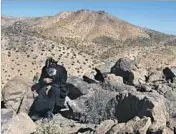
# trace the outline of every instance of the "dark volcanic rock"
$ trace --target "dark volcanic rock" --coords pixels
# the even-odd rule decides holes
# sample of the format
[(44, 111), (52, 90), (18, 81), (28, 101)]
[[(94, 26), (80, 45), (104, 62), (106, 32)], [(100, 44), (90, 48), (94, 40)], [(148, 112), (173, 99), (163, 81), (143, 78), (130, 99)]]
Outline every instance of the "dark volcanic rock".
[(167, 67), (164, 69), (163, 68), (163, 73), (165, 77), (166, 81), (171, 81), (171, 83), (173, 83), (173, 79), (176, 75), (176, 69), (175, 68), (171, 68), (171, 69)]
[(90, 84), (95, 83), (96, 83), (96, 81), (86, 76), (83, 76), (83, 80), (88, 83)]
[(102, 83), (104, 83), (105, 80), (103, 75), (99, 69), (95, 68), (96, 73), (97, 73), (94, 78)]
[(116, 62), (116, 63), (111, 69), (111, 73), (115, 74), (115, 75), (123, 77), (123, 80), (125, 84), (133, 84), (134, 76), (133, 72), (132, 71), (132, 64), (130, 59), (126, 58), (122, 58), (120, 59)]

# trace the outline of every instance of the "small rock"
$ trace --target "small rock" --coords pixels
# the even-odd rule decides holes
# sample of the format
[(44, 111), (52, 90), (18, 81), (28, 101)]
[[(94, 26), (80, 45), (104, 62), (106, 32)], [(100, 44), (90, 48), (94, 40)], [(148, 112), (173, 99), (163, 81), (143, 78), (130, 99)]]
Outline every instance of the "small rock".
[(113, 125), (115, 125), (115, 122), (112, 120), (106, 120), (102, 122), (101, 123), (96, 129), (96, 134), (105, 134), (109, 131), (107, 130), (110, 130)]
[(15, 112), (13, 110), (9, 109), (1, 109), (1, 133), (5, 133), (7, 130), (9, 121), (15, 116)]
[(146, 134), (149, 127), (152, 123), (151, 124), (151, 119), (149, 117), (145, 117), (141, 119), (139, 117), (135, 117), (135, 118), (131, 120), (126, 123), (121, 123), (116, 125), (109, 130), (107, 134), (112, 134), (110, 133), (117, 134), (122, 134), (126, 133), (135, 134), (137, 133), (142, 134)]

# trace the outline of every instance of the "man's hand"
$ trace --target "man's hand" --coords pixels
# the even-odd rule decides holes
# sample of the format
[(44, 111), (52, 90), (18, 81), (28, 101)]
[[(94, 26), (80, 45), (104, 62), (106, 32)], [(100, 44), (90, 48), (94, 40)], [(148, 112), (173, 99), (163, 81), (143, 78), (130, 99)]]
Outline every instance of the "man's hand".
[(48, 84), (51, 83), (52, 83), (52, 79), (48, 78), (44, 78), (44, 82)]

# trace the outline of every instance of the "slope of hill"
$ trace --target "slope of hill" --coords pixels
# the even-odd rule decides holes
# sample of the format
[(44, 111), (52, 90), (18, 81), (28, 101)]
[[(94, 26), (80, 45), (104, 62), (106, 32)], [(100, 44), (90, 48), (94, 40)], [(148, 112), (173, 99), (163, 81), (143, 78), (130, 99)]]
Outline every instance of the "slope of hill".
[(37, 72), (39, 72), (45, 61), (46, 57), (51, 56), (59, 60), (60, 63), (65, 65), (70, 75), (82, 75), (86, 72), (91, 70), (92, 68), (109, 60), (116, 60), (121, 57), (129, 57), (146, 68), (153, 67), (157, 68), (170, 65), (176, 65), (176, 36), (168, 35), (155, 31), (135, 26), (112, 16), (102, 11), (93, 11), (82, 10), (74, 12), (63, 12), (55, 16), (36, 18), (16, 18), (2, 17), (2, 39), (1, 37), (2, 45), (2, 84), (6, 83), (6, 81), (16, 75), (24, 75), (31, 78)]

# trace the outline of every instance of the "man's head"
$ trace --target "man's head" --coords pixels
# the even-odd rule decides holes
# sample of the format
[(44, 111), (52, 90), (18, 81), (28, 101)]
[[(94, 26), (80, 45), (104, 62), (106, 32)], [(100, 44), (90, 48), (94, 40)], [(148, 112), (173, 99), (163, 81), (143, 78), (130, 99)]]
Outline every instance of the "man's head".
[(58, 61), (54, 60), (54, 59), (50, 57), (48, 58), (47, 59), (45, 63), (45, 66), (48, 67), (49, 67), (49, 65), (53, 64), (57, 64)]

